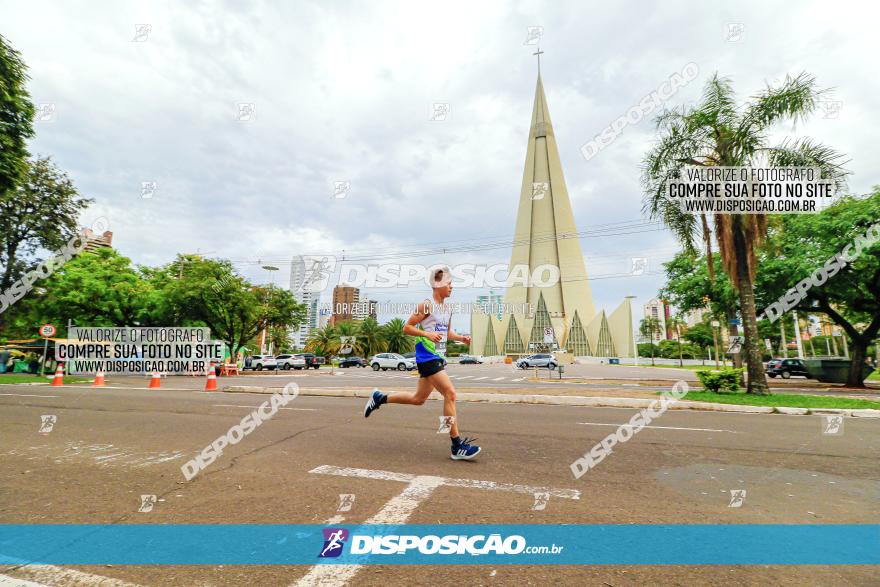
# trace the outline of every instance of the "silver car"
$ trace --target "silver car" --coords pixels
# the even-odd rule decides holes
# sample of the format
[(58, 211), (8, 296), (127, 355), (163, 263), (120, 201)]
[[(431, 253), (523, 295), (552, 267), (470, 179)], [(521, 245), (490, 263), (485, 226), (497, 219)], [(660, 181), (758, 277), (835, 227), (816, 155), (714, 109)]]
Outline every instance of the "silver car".
[(380, 353), (370, 359), (370, 365), (374, 371), (383, 370), (394, 369), (402, 371), (405, 370), (409, 371), (416, 368), (416, 363), (414, 358), (406, 358), (399, 354), (395, 353)]
[(558, 363), (554, 357), (550, 354), (534, 354), (529, 356), (519, 359), (516, 364), (518, 368), (525, 369), (535, 367), (541, 367), (548, 368), (552, 370), (558, 366)]

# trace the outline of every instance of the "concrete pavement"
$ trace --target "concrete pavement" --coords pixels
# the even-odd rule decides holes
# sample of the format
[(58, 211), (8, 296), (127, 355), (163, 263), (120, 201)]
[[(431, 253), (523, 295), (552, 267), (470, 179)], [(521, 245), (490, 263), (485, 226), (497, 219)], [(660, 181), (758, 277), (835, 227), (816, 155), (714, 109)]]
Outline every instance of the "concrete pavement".
[[(188, 483), (179, 466), (262, 402), (266, 396), (169, 390), (54, 388), (4, 385), (0, 398), (2, 523), (324, 523), (332, 520), (356, 523), (368, 520), (405, 487), (400, 481), (313, 472), (328, 467), (483, 481), (503, 485), (580, 492), (579, 499), (551, 498), (545, 510), (536, 512), (531, 494), (463, 486), (440, 486), (414, 508), (409, 523), (878, 523), (880, 427), (876, 420), (847, 419), (841, 434), (824, 434), (820, 417), (689, 412), (667, 412), (579, 480), (574, 478), (568, 465), (632, 415), (633, 409), (470, 403), (461, 405), (459, 417), (463, 433), (478, 436), (484, 451), (476, 462), (449, 461), (446, 435), (436, 434), (440, 404), (431, 402), (422, 407), (386, 406), (365, 421), (360, 399), (300, 396)], [(701, 584), (874, 584), (877, 569), (862, 567), (485, 567), (370, 567), (360, 569), (349, 584), (515, 585), (549, 583), (570, 585)], [(99, 576), (142, 585), (290, 585), (308, 574), (307, 567), (76, 567), (83, 575), (71, 580), (69, 569), (6, 569), (0, 573), (49, 585), (102, 584)], [(150, 513), (138, 513), (142, 494), (155, 494), (159, 500)], [(339, 494), (355, 494), (352, 511), (338, 513)], [(748, 492), (741, 507), (729, 507), (732, 489)], [(51, 432), (40, 434), (41, 415), (57, 416)]]

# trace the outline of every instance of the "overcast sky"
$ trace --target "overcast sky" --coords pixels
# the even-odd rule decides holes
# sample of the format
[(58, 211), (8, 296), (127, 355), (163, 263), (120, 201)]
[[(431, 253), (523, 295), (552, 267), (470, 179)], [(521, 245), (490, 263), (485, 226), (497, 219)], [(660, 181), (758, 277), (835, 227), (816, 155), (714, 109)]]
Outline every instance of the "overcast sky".
[[(33, 102), (54, 105), (54, 112), (37, 125), (31, 153), (52, 156), (95, 204), (83, 217), (83, 225), (104, 214), (110, 221), (115, 248), (141, 265), (171, 262), (179, 251), (232, 259), (244, 276), (266, 282), (261, 263), (279, 266), (274, 282), (287, 284), (290, 258), (300, 253), (355, 254), (422, 249), (427, 242), (504, 240), (513, 234), (536, 78), (535, 45), (525, 44), (529, 26), (540, 26), (543, 79), (578, 229), (642, 219), (639, 163), (654, 138), (650, 119), (627, 127), (617, 140), (588, 162), (578, 149), (688, 62), (697, 63), (700, 76), (669, 99), (668, 107), (695, 102), (707, 77), (716, 71), (732, 78), (742, 99), (787, 75), (807, 70), (840, 101), (839, 113), (821, 111), (803, 126), (778, 128), (775, 136), (811, 136), (849, 155), (850, 191), (863, 194), (879, 182), (876, 137), (880, 99), (876, 54), (877, 3), (738, 3), (725, 7), (710, 3), (578, 2), (248, 2), (14, 2), (2, 0), (0, 31), (22, 54), (30, 69)], [(581, 240), (596, 305), (611, 310), (629, 293), (646, 303), (663, 283), (661, 264), (675, 254), (678, 245), (666, 231), (643, 232)], [(506, 263), (508, 248), (443, 256), (446, 263)], [(371, 298), (396, 301), (422, 298), (427, 287), (404, 290), (366, 290)], [(433, 103), (449, 103), (446, 121), (429, 120)], [(632, 257), (647, 257), (648, 273), (630, 276)], [(350, 181), (347, 198), (332, 198), (335, 181)], [(255, 105), (250, 121), (239, 121), (239, 104)], [(142, 182), (157, 182), (152, 198), (142, 198)], [(470, 301), (483, 291), (457, 290), (460, 301)], [(434, 263), (440, 258), (426, 257), (401, 261)]]

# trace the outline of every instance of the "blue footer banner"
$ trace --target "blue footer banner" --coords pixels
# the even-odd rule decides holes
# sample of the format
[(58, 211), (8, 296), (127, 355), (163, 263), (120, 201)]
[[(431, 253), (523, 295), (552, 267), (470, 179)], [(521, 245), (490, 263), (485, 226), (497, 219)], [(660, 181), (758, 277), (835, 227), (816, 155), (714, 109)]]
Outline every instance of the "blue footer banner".
[(0, 525), (0, 564), (141, 565), (443, 564), (688, 565), (776, 565), (823, 564), (829, 565), (880, 564), (880, 525), (514, 525), (286, 525), (52, 524), (48, 525)]

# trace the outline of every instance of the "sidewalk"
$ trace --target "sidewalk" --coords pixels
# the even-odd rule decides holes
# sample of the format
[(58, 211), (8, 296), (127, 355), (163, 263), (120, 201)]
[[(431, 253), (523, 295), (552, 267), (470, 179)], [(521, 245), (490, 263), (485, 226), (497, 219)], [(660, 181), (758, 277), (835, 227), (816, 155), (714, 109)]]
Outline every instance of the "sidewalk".
[[(621, 394), (587, 396), (566, 394), (528, 394), (480, 392), (459, 392), (455, 395), (458, 401), (471, 402), (566, 405), (588, 407), (647, 408), (660, 399), (655, 393), (641, 392), (628, 392), (625, 396)], [(749, 413), (756, 414), (815, 415), (840, 415), (856, 417), (880, 418), (880, 410), (857, 409), (807, 408), (750, 406), (704, 402), (695, 402), (683, 400), (669, 404), (668, 409)], [(300, 394), (306, 396), (323, 396), (368, 398), (372, 392), (372, 388), (349, 388), (301, 389)], [(280, 388), (244, 386), (226, 386), (219, 391), (231, 393), (257, 393), (270, 394), (278, 392)], [(439, 396), (435, 391), (429, 399), (440, 400)], [(575, 389), (563, 391), (576, 393)]]

